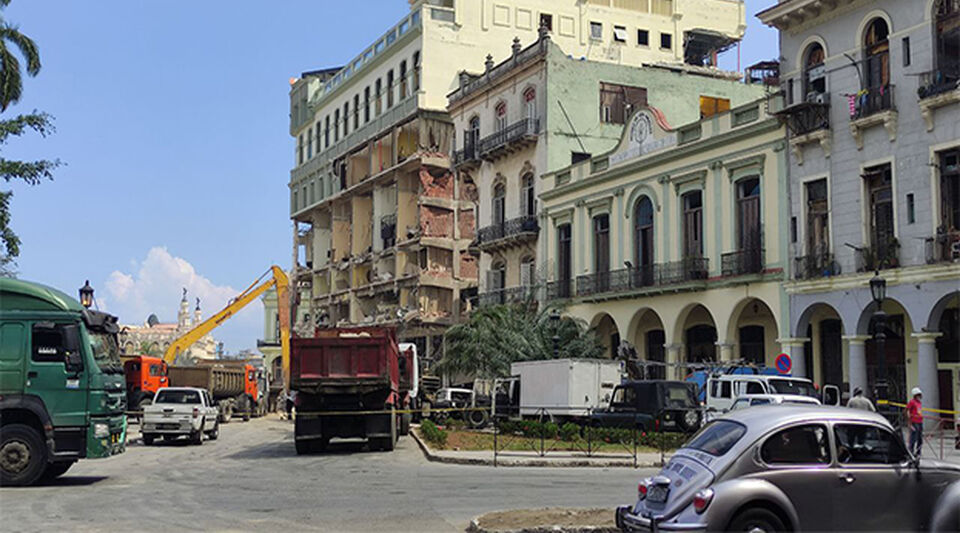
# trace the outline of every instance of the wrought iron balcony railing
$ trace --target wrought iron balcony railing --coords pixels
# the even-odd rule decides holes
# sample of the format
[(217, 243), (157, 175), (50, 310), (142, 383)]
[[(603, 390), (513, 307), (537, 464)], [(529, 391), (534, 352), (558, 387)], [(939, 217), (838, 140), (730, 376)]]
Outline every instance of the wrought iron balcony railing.
[(925, 239), (926, 259), (927, 264), (932, 264), (950, 262), (960, 262), (960, 231), (945, 231), (941, 230), (933, 237)]
[(727, 253), (721, 255), (721, 272), (723, 276), (734, 276), (759, 273), (763, 271), (763, 261), (764, 251), (760, 248), (750, 248)]
[(590, 274), (577, 277), (576, 282), (576, 296), (588, 296), (682, 283), (691, 281), (706, 280), (708, 276), (708, 258), (692, 257), (677, 261)]
[(799, 103), (788, 107), (782, 110), (779, 114), (786, 117), (786, 123), (792, 135), (797, 137), (821, 130), (826, 130), (830, 129), (830, 121), (829, 119), (830, 107), (825, 95), (817, 95), (823, 98), (822, 102), (815, 101)]
[(554, 300), (571, 298), (575, 294), (574, 287), (575, 279), (565, 279), (563, 280), (552, 281), (547, 283), (547, 300)]
[(942, 94), (960, 88), (960, 62), (954, 62), (932, 71), (921, 74), (918, 89), (918, 96), (921, 100)]
[(478, 162), (479, 158), (476, 148), (476, 142), (472, 141), (473, 137), (472, 133), (468, 131), (469, 132), (465, 132), (465, 139), (464, 148), (461, 150), (455, 150), (453, 156), (453, 165), (458, 166)]
[(525, 118), (510, 125), (499, 131), (481, 139), (478, 146), (478, 155), (485, 158), (494, 156), (497, 151), (508, 146), (514, 142), (535, 136), (539, 133), (539, 119)]
[(881, 112), (895, 109), (895, 86), (891, 84), (889, 85), (867, 88), (865, 92), (857, 97), (855, 105), (855, 110), (854, 119), (861, 119)]
[(536, 236), (539, 232), (539, 224), (536, 215), (527, 215), (505, 221), (505, 222), (484, 227), (478, 232), (478, 243), (481, 247), (488, 246), (508, 238), (520, 237), (525, 235)]
[(795, 258), (795, 278), (799, 280), (807, 280), (835, 276), (841, 274), (840, 264), (836, 262), (832, 253), (819, 253)]
[(516, 303), (531, 303), (536, 302), (537, 298), (538, 286), (521, 286), (515, 287), (490, 290), (483, 293), (479, 294), (478, 302), (480, 306), (498, 305)]
[(900, 243), (895, 239), (885, 243), (877, 245), (865, 247), (855, 248), (856, 272), (867, 272), (895, 268), (900, 266), (899, 259)]

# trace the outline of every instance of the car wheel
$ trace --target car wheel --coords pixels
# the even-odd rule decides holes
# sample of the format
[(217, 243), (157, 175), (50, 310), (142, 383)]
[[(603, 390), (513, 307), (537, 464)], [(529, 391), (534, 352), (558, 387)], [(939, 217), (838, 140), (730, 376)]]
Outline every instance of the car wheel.
[(731, 531), (755, 533), (769, 533), (786, 531), (786, 527), (776, 514), (766, 509), (760, 508), (752, 508), (741, 512), (734, 518), (727, 530)]
[(216, 421), (213, 429), (207, 433), (208, 438), (211, 440), (217, 440), (219, 436), (219, 421)]
[(143, 444), (149, 446), (149, 445), (153, 445), (155, 439), (155, 435), (151, 434), (143, 434), (142, 436)]
[(202, 430), (197, 430), (190, 434), (190, 442), (195, 445), (202, 445), (203, 441), (203, 434)]
[(31, 427), (23, 424), (7, 424), (0, 429), (0, 486), (19, 486), (30, 485), (36, 482), (44, 472), (47, 464), (47, 449), (46, 444), (39, 433)]
[(74, 461), (60, 461), (48, 464), (41, 477), (41, 480), (48, 482), (53, 480), (67, 472), (71, 466), (76, 462)]

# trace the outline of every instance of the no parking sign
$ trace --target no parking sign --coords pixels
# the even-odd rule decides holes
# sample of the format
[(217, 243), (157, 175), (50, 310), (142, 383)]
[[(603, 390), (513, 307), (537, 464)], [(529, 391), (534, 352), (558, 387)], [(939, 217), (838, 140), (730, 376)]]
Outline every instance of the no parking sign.
[(790, 356), (786, 353), (782, 353), (777, 356), (775, 361), (775, 365), (777, 369), (780, 374), (787, 374), (791, 372), (792, 366), (792, 360)]

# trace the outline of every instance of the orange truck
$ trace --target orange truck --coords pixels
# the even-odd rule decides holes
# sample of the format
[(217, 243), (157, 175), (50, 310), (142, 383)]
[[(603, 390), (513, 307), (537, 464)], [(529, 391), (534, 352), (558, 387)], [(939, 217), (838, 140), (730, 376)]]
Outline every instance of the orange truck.
[(161, 358), (142, 355), (123, 357), (123, 363), (126, 386), (128, 411), (142, 411), (144, 406), (151, 404), (155, 394), (159, 389), (169, 386), (168, 371), (167, 365)]

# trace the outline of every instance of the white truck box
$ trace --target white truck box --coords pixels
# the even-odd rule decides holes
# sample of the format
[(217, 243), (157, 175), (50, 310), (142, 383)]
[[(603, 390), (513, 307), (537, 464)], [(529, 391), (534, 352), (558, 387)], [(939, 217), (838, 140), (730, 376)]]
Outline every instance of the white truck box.
[(517, 362), (511, 365), (511, 374), (520, 377), (520, 416), (536, 416), (542, 408), (552, 417), (581, 417), (589, 415), (590, 410), (606, 407), (610, 400), (614, 387), (621, 382), (622, 362), (602, 359), (559, 359), (551, 360)]

